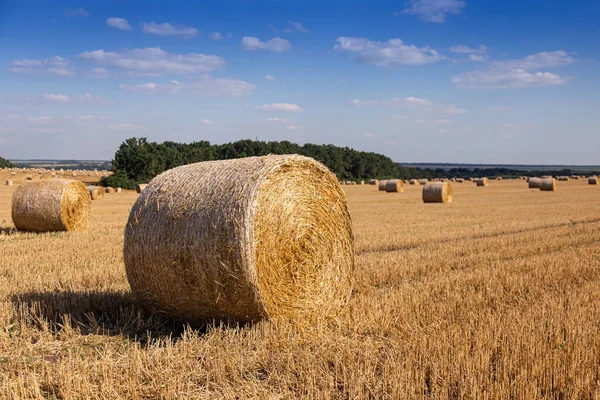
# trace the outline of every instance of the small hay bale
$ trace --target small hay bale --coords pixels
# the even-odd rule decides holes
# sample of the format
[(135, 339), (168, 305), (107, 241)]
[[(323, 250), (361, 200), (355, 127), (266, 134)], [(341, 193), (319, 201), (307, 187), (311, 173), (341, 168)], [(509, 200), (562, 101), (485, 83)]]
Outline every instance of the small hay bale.
[(567, 176), (559, 176), (558, 179), (558, 181), (569, 181), (570, 178)]
[(390, 193), (394, 192), (403, 193), (404, 191), (404, 184), (402, 180), (400, 179), (391, 179), (393, 180), (388, 180), (385, 187), (385, 192)]
[(13, 170), (10, 174), (11, 176), (15, 176), (16, 174), (15, 170), (14, 172)]
[(600, 184), (600, 178), (596, 176), (593, 176), (588, 178), (588, 184), (592, 185), (596, 185)]
[(278, 317), (309, 321), (314, 318), (335, 316), (351, 295), (354, 267), (354, 249), (352, 228), (345, 195), (336, 178), (325, 166), (310, 158), (296, 155), (270, 156), (196, 163), (171, 169), (155, 177), (134, 204), (125, 230), (124, 241), (124, 263), (133, 294), (142, 306), (160, 310), (193, 325), (201, 324), (216, 318), (242, 322)]
[(371, 179), (370, 181), (369, 179), (369, 184), (372, 185), (377, 185), (379, 184), (379, 180), (375, 179)]
[(39, 180), (25, 183), (15, 191), (12, 200), (12, 218), (15, 226), (18, 230), (39, 232), (62, 231), (82, 231), (87, 229), (90, 216), (91, 204), (91, 198), (84, 184), (78, 181), (58, 179), (51, 180)]
[(434, 182), (426, 184), (423, 188), (422, 195), (423, 203), (451, 203), (453, 199), (453, 192), (452, 187), (449, 183), (441, 182)]
[(104, 192), (105, 194), (104, 188), (96, 186), (87, 186), (87, 189), (89, 193), (92, 200), (99, 200), (104, 198)]
[(531, 189), (539, 189), (541, 184), (541, 179), (536, 177), (530, 177), (528, 180), (528, 187)]
[(120, 193), (122, 192), (122, 188), (118, 187), (116, 189), (115, 187), (115, 191), (116, 193)]
[(416, 185), (419, 181), (416, 179), (410, 179), (409, 182), (410, 185)]
[(556, 191), (556, 179), (552, 178), (546, 178), (541, 180), (540, 185), (540, 190), (545, 191)]
[(419, 181), (420, 185), (426, 185), (428, 181), (427, 179), (420, 179)]
[(479, 178), (476, 182), (477, 186), (487, 187), (489, 184), (489, 179), (486, 177), (482, 177), (484, 178)]
[(136, 188), (136, 192), (139, 193), (140, 193), (146, 188), (148, 184), (144, 183), (140, 183), (142, 184), (137, 184)]
[(456, 178), (456, 182), (459, 183), (464, 183), (464, 178)]
[(26, 178), (26, 180), (30, 181), (34, 179), (33, 178), (31, 175), (28, 175)]
[(503, 180), (503, 178), (501, 177), (496, 177), (496, 180)]
[(105, 193), (110, 194), (115, 193), (115, 189), (112, 187), (106, 187), (105, 189)]
[(11, 180), (6, 180), (6, 184), (7, 186), (11, 186), (13, 185), (13, 181)]
[(365, 181), (363, 180), (361, 180), (360, 183), (360, 185), (365, 185)]
[(385, 191), (385, 188), (388, 181), (386, 180), (382, 180), (378, 182), (378, 190), (381, 191)]
[(579, 180), (580, 178), (580, 177), (576, 175), (573, 175), (572, 174), (571, 179), (575, 180)]

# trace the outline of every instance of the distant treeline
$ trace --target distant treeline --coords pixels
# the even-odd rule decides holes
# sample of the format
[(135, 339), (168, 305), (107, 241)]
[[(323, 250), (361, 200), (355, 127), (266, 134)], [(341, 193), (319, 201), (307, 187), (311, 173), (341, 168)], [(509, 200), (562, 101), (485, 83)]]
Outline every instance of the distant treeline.
[(158, 143), (150, 142), (145, 138), (129, 138), (116, 151), (113, 163), (114, 174), (101, 180), (104, 185), (128, 188), (133, 188), (137, 183), (146, 182), (164, 171), (182, 165), (204, 161), (231, 159), (272, 154), (298, 154), (314, 158), (324, 164), (342, 180), (365, 180), (371, 178), (385, 179), (390, 178), (434, 178), (433, 171), (402, 167), (384, 155), (368, 152), (357, 151), (351, 148), (326, 145), (305, 144), (301, 146), (287, 141), (271, 142), (244, 140), (214, 146), (207, 141), (200, 141), (187, 144), (171, 142)]
[(101, 170), (108, 170), (112, 169), (112, 165), (110, 161), (99, 162), (76, 160), (13, 160), (14, 166), (22, 168), (50, 168), (72, 170), (87, 170), (92, 171), (96, 169)]
[(11, 168), (13, 167), (13, 164), (9, 161), (1, 157), (0, 158), (0, 168), (6, 168), (4, 167)]
[(497, 168), (487, 168), (452, 168), (448, 169), (438, 168), (431, 170), (427, 169), (426, 171), (430, 171), (435, 177), (444, 178), (461, 177), (465, 178), (482, 177), (499, 177), (508, 178), (522, 176), (536, 176), (538, 177), (547, 175), (556, 176), (587, 175), (595, 175), (600, 174), (600, 171), (581, 171), (565, 168), (566, 169), (548, 170), (535, 170), (513, 169), (501, 167)]

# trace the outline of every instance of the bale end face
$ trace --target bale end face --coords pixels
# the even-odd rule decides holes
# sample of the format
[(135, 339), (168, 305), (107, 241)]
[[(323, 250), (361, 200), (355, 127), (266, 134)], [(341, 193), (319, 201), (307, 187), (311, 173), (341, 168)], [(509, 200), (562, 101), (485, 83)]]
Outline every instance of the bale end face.
[(545, 191), (556, 191), (556, 179), (552, 178), (546, 178), (541, 180), (540, 185), (540, 190)]
[(594, 177), (590, 177), (588, 180), (588, 184), (592, 185), (596, 185), (600, 184), (600, 178), (595, 176)]
[(404, 184), (402, 180), (398, 179), (391, 179), (393, 180), (388, 180), (385, 187), (385, 191), (388, 193), (396, 192), (399, 193), (403, 193), (404, 191)]
[(451, 203), (453, 200), (453, 192), (452, 187), (449, 183), (443, 182), (432, 182), (427, 184), (423, 187), (422, 196), (424, 203)]

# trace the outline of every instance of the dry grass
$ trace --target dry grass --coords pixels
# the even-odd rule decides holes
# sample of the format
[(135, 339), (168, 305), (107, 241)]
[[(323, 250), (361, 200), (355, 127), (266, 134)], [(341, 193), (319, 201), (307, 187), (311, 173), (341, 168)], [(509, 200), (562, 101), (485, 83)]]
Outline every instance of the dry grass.
[(290, 324), (268, 321), (237, 328), (218, 325), (192, 331), (162, 317), (143, 313), (132, 303), (122, 258), (123, 230), (136, 194), (129, 191), (93, 204), (92, 230), (79, 233), (30, 234), (14, 232), (10, 218), (10, 198), (16, 187), (0, 186), (0, 398), (120, 399), (143, 398), (428, 398), (599, 398), (600, 367), (600, 215), (599, 188), (582, 180), (559, 183), (559, 191), (549, 194), (527, 188), (527, 182), (507, 180), (491, 184), (484, 193), (474, 185), (456, 185), (453, 204), (435, 208), (421, 202), (421, 186), (406, 187), (406, 193), (391, 197), (371, 186), (346, 186), (356, 239), (356, 287), (349, 304), (336, 321), (307, 331)]

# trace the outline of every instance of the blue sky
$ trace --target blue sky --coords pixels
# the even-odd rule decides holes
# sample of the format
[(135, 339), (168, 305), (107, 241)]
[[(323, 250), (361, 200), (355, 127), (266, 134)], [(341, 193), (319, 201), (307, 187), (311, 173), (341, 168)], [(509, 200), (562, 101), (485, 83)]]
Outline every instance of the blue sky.
[(0, 156), (11, 158), (54, 158), (111, 159), (117, 146), (128, 137), (143, 136), (153, 140), (229, 142), (237, 139), (288, 140), (299, 143), (328, 143), (382, 153), (399, 162), (441, 162), (570, 164), (599, 164), (600, 136), (600, 82), (598, 68), (600, 3), (595, 1), (488, 1), (456, 0), (362, 1), (221, 1), (217, 2), (149, 1), (8, 1), (0, 3)]

